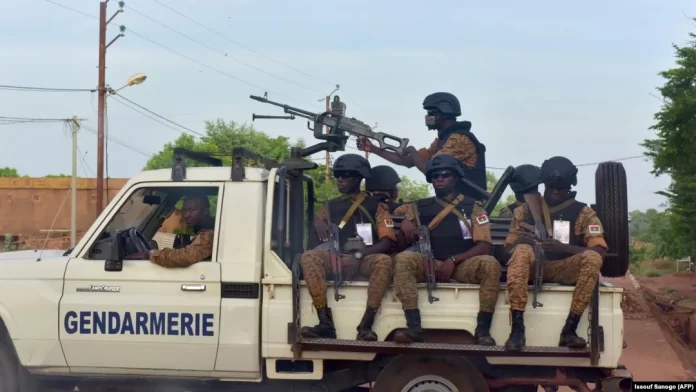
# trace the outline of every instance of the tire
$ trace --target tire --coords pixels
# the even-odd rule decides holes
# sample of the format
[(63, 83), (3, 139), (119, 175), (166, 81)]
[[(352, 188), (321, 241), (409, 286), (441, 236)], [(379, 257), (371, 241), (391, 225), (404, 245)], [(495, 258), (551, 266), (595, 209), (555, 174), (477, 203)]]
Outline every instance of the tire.
[(488, 392), (487, 382), (483, 376), (473, 364), (465, 359), (456, 357), (418, 356), (400, 356), (389, 363), (378, 376), (373, 387), (373, 392), (414, 392), (434, 390), (438, 391), (457, 392), (469, 391), (474, 392)]
[(5, 345), (4, 343), (0, 343), (0, 392), (15, 392), (19, 391), (19, 373), (17, 369), (17, 364), (13, 350)]
[(624, 277), (629, 268), (629, 240), (628, 223), (627, 184), (626, 173), (622, 164), (618, 162), (605, 162), (599, 164), (596, 170), (595, 175), (596, 204), (594, 208), (602, 222), (605, 237), (608, 247), (607, 255), (601, 269), (602, 275), (606, 277)]

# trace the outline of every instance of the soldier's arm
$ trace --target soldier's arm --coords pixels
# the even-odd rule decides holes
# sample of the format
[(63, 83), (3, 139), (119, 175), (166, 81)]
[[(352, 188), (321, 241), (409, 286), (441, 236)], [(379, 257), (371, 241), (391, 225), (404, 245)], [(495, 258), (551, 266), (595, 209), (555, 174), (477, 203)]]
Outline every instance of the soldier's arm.
[(165, 249), (152, 251), (150, 258), (151, 262), (167, 268), (185, 268), (204, 260), (212, 256), (214, 232), (211, 230), (202, 230), (188, 246), (178, 249)]
[(472, 248), (465, 252), (454, 256), (454, 262), (459, 263), (471, 258), (471, 257), (490, 254), (492, 246), (492, 243), (490, 222), (482, 203), (477, 201), (474, 205), (471, 219), (472, 233), (472, 238), (475, 244)]
[(478, 159), (476, 148), (474, 144), (470, 138), (464, 135), (458, 134), (452, 134), (444, 144), (442, 148), (433, 155), (433, 157), (442, 154), (451, 155), (462, 163), (466, 168), (474, 168)]
[(327, 216), (326, 207), (325, 205), (322, 205), (320, 209), (315, 213), (315, 220), (327, 220)]
[(517, 208), (513, 211), (513, 215), (510, 226), (508, 235), (505, 240), (505, 249), (508, 253), (512, 251), (512, 249), (518, 240), (520, 236), (523, 232), (520, 224), (524, 219), (524, 205)]
[(582, 240), (586, 247), (574, 247), (575, 253), (580, 253), (588, 249), (594, 250), (604, 257), (608, 248), (604, 235), (603, 226), (595, 211), (591, 208), (586, 206), (579, 213), (574, 229), (577, 237)]
[(397, 239), (396, 234), (393, 228), (393, 223), (388, 206), (384, 203), (380, 202), (377, 207), (377, 210), (375, 216), (375, 221), (377, 228), (377, 233), (379, 241), (375, 244), (369, 247), (367, 247), (363, 253), (364, 255), (380, 253), (389, 253)]
[(417, 218), (416, 220), (414, 204), (412, 203), (406, 203), (396, 208), (394, 212), (395, 215), (400, 215), (404, 216), (404, 220), (402, 221), (400, 230), (404, 238), (408, 244), (414, 243), (418, 238), (418, 230), (416, 226)]

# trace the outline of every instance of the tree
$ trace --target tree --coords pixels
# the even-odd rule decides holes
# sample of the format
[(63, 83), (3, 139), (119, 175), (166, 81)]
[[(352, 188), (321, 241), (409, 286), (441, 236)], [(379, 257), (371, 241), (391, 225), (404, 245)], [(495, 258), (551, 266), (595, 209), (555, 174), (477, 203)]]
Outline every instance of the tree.
[(0, 177), (20, 177), (20, 176), (16, 168), (7, 167), (3, 167), (1, 168), (0, 169)]
[(653, 172), (654, 175), (667, 174), (671, 175), (671, 182), (667, 190), (658, 193), (667, 197), (669, 204), (663, 223), (655, 232), (659, 238), (656, 247), (663, 250), (665, 254), (673, 257), (696, 256), (696, 161), (691, 157), (696, 145), (696, 80), (696, 34), (689, 33), (690, 41), (684, 46), (673, 45), (676, 57), (676, 67), (660, 73), (665, 82), (658, 90), (663, 98), (663, 104), (655, 117), (656, 123), (650, 128), (656, 132), (656, 138), (646, 140), (641, 144), (646, 150), (645, 155), (653, 159)]
[(46, 178), (68, 178), (72, 177), (71, 175), (63, 174), (50, 174), (43, 177)]

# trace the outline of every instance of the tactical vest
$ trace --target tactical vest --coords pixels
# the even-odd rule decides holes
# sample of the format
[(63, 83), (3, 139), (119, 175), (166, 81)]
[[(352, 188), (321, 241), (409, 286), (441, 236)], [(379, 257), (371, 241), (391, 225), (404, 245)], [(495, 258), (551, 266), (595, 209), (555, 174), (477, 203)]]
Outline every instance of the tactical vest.
[(396, 209), (400, 206), (400, 204), (393, 201), (390, 198), (387, 194), (379, 192), (375, 192), (370, 196), (367, 197), (372, 198), (387, 205), (387, 206), (389, 210), (390, 214), (393, 214)]
[[(573, 203), (562, 209), (557, 211), (553, 211), (553, 207), (550, 207), (550, 218), (552, 227), (554, 221), (557, 220), (569, 221), (569, 245), (578, 246), (584, 246), (584, 244), (580, 238), (579, 239), (575, 232), (575, 224), (580, 213), (587, 204), (573, 200)], [(564, 259), (569, 257), (570, 254), (551, 252), (545, 252), (546, 259), (551, 261)], [(527, 208), (524, 222), (525, 222), (533, 226), (535, 221)], [(550, 228), (552, 233), (553, 227)]]
[[(478, 160), (473, 168), (468, 168), (465, 164), (464, 166), (467, 173), (467, 179), (469, 180), (483, 189), (487, 189), (486, 168), (485, 170), (486, 164), (485, 155), (486, 149), (485, 145), (479, 142), (475, 135), (470, 130), (470, 125), (462, 122), (458, 122), (438, 137), (438, 150), (442, 148), (449, 137), (453, 134), (458, 134), (466, 136), (470, 139), (475, 146), (477, 153)], [(472, 194), (472, 192), (464, 189), (463, 194)]]
[[(374, 222), (379, 202), (378, 198), (367, 196), (361, 204), (362, 208), (358, 207), (350, 218), (346, 222), (345, 226), (339, 231), (339, 242), (342, 247), (348, 238), (358, 236), (356, 224), (361, 223), (370, 224)], [(352, 198), (344, 198), (340, 197), (328, 201), (329, 212), (332, 223), (339, 225), (344, 215), (348, 212), (354, 201)], [(373, 244), (376, 244), (379, 240), (376, 226), (372, 224)], [(366, 216), (364, 209), (368, 212), (370, 216)]]
[[(446, 260), (451, 256), (465, 252), (474, 246), (473, 238), (464, 240), (462, 234), (462, 230), (458, 218), (454, 213), (450, 213), (430, 232), (431, 246), (435, 259), (440, 260)], [(427, 226), (442, 210), (443, 208), (433, 197), (416, 201), (418, 207), (421, 224)], [(460, 211), (470, 220), (473, 209), (473, 202), (468, 202), (465, 198), (455, 209)]]

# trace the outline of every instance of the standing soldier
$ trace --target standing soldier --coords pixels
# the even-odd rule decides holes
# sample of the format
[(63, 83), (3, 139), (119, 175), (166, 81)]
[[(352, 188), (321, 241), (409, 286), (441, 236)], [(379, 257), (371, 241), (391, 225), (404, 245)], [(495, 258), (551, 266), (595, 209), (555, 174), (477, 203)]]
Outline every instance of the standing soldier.
[[(339, 242), (341, 249), (349, 238), (360, 237), (366, 246), (365, 250), (349, 254), (344, 254), (341, 259), (341, 265), (347, 280), (351, 280), (358, 269), (370, 277), (366, 310), (358, 328), (357, 340), (373, 341), (377, 340), (377, 336), (371, 329), (377, 311), (388, 288), (392, 274), (392, 259), (387, 255), (396, 239), (390, 214), (386, 204), (360, 191), (361, 179), (370, 177), (370, 163), (358, 154), (346, 154), (337, 158), (333, 167), (333, 173), (341, 196), (328, 201), (326, 206), (318, 212), (314, 225), (319, 241), (326, 242), (329, 238), (329, 223), (326, 216), (331, 217), (331, 223), (340, 227)], [(301, 255), (301, 264), (306, 282), (319, 318), (319, 324), (313, 327), (302, 327), (301, 336), (308, 338), (337, 338), (331, 310), (327, 305), (326, 284), (326, 273), (331, 271), (330, 252), (325, 248), (310, 250)]]
[(392, 163), (410, 168), (416, 166), (421, 172), (425, 173), (427, 164), (430, 159), (441, 154), (451, 155), (462, 163), (466, 178), (483, 189), (487, 189), (485, 162), (485, 147), (471, 131), (471, 121), (458, 122), (456, 118), (462, 115), (459, 101), (452, 93), (438, 92), (427, 96), (423, 102), (423, 109), (427, 111), (425, 118), (425, 123), (429, 130), (438, 130), (438, 135), (430, 147), (417, 150), (412, 146), (408, 146), (402, 155), (377, 149), (367, 138), (360, 138), (357, 145), (360, 150), (373, 153)]
[[(592, 297), (594, 288), (598, 281), (601, 266), (606, 253), (607, 245), (604, 239), (602, 225), (595, 211), (585, 204), (574, 200), (575, 192), (571, 192), (571, 187), (577, 184), (577, 167), (567, 158), (558, 156), (546, 160), (541, 167), (541, 181), (545, 186), (542, 204), (545, 226), (549, 234), (549, 239), (542, 243), (546, 259), (543, 270), (543, 281), (576, 285), (569, 314), (560, 335), (559, 346), (574, 348), (586, 348), (586, 341), (577, 335), (576, 330), (581, 317)], [(528, 283), (534, 270), (535, 254), (532, 247), (535, 241), (530, 232), (533, 228), (534, 221), (526, 204), (515, 210), (509, 234), (506, 240), (506, 247), (512, 250), (507, 272), (507, 279), (512, 317), (512, 325), (511, 334), (505, 344), (505, 349), (513, 351), (521, 350), (526, 344), (524, 320), (524, 313), (528, 298)]]
[[(395, 213), (406, 216), (401, 226), (406, 238), (414, 242), (418, 237), (418, 231), (413, 222), (418, 222), (429, 227), (437, 279), (441, 282), (447, 282), (453, 277), (458, 282), (480, 284), (480, 306), (475, 333), (475, 343), (483, 345), (496, 345), (490, 334), (490, 328), (499, 290), (501, 267), (497, 260), (489, 254), (491, 250), (491, 234), (490, 223), (482, 204), (477, 201), (472, 204), (463, 204), (464, 196), (461, 191), (462, 185), (460, 179), (465, 175), (465, 171), (457, 159), (448, 155), (438, 155), (429, 162), (426, 171), (426, 179), (433, 184), (436, 196), (398, 207)], [(423, 259), (418, 251), (405, 251), (396, 256), (394, 284), (396, 295), (402, 304), (406, 319), (407, 329), (396, 332), (394, 339), (401, 343), (419, 342), (423, 341), (420, 312), (418, 306), (417, 282), (426, 280)]]
[(540, 168), (536, 166), (528, 164), (526, 164), (516, 167), (510, 185), (515, 195), (516, 202), (502, 208), (500, 209), (499, 217), (512, 218), (515, 209), (521, 206), (525, 203), (524, 194), (530, 192), (538, 192), (538, 188), (540, 173)]

